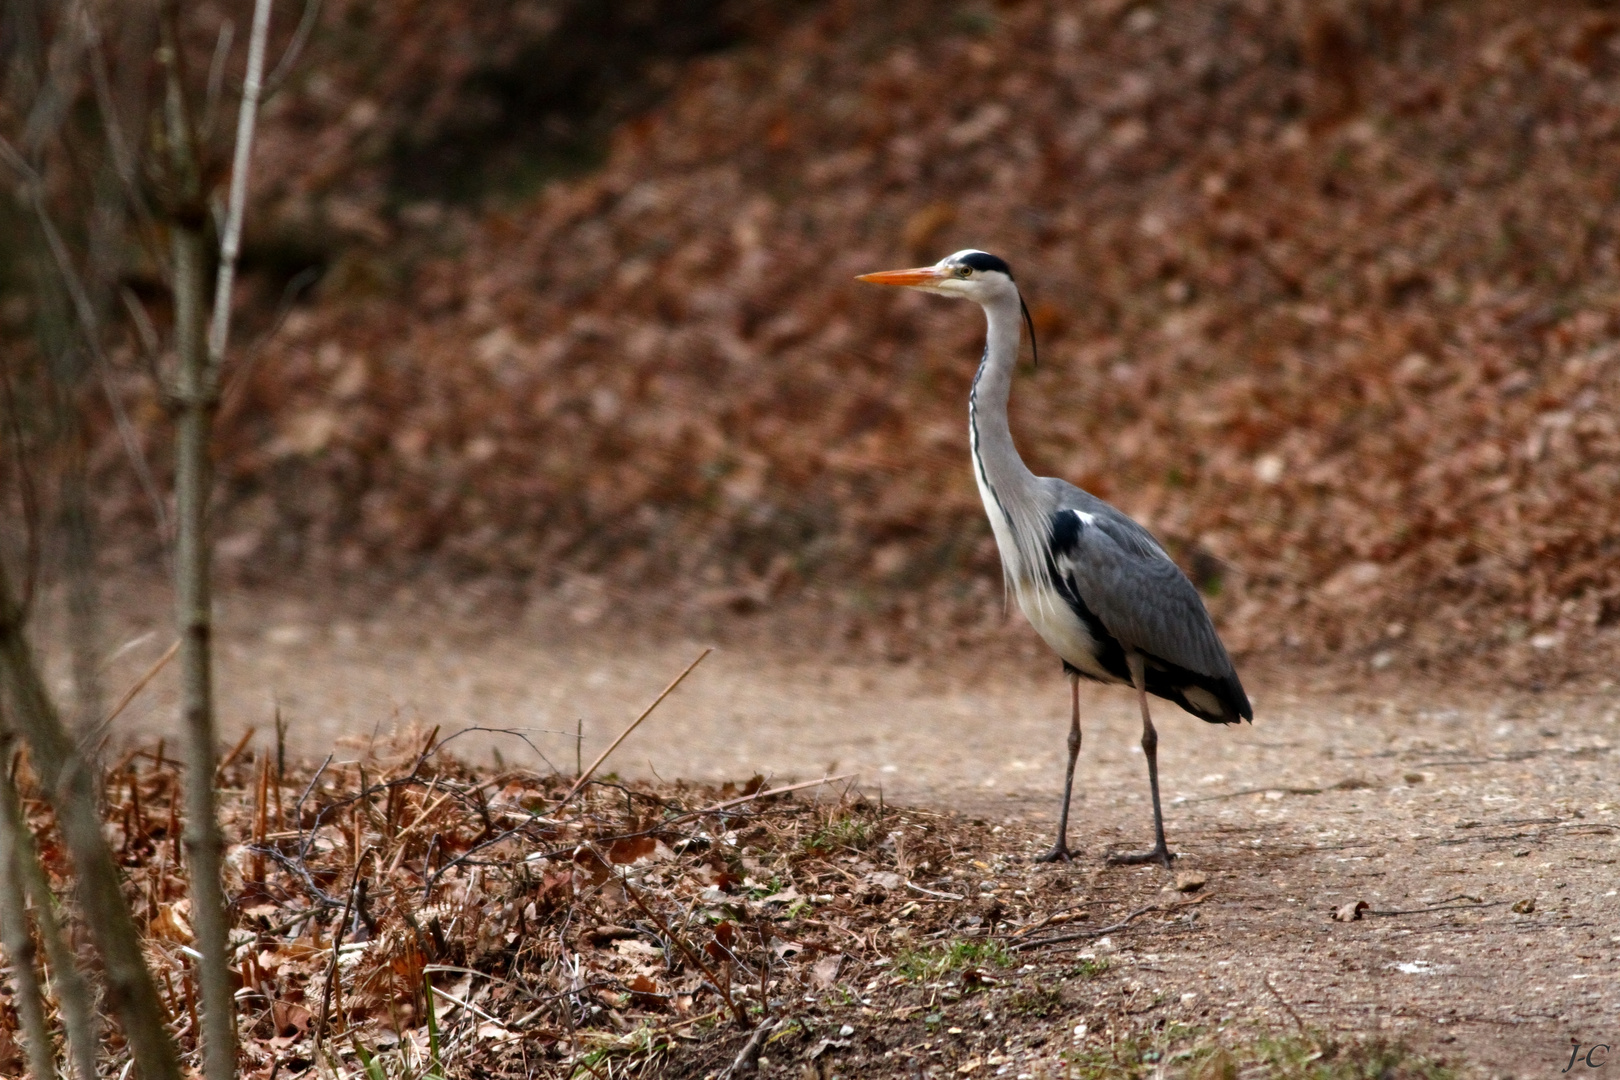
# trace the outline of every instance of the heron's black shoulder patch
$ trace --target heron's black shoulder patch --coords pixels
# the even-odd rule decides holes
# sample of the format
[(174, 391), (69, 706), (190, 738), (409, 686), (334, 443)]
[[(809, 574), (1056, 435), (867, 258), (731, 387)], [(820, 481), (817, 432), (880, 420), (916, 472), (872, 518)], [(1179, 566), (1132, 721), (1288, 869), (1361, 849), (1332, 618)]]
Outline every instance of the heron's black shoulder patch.
[(1075, 511), (1064, 509), (1053, 515), (1051, 525), (1051, 544), (1054, 555), (1066, 555), (1072, 553), (1078, 546), (1080, 535), (1085, 523)]
[(1013, 275), (1007, 263), (999, 257), (980, 251), (976, 251), (963, 256), (959, 261), (975, 270), (983, 272), (992, 271), (998, 271), (1004, 273), (1011, 279)]

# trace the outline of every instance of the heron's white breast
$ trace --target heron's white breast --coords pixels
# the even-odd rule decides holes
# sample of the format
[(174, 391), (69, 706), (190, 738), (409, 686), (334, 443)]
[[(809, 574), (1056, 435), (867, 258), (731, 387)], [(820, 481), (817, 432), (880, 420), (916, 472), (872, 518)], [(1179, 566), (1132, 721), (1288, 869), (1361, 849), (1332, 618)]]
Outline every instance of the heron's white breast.
[(1041, 582), (1027, 582), (1017, 589), (1019, 605), (1029, 622), (1044, 641), (1064, 660), (1087, 675), (1105, 682), (1121, 682), (1118, 678), (1104, 669), (1097, 659), (1099, 645), (1086, 626), (1069, 606), (1064, 597), (1048, 584)]
[[(1097, 661), (1098, 643), (1064, 598), (1038, 568), (1026, 565), (1007, 513), (990, 484), (978, 456), (978, 433), (970, 424), (970, 440), (975, 461), (974, 474), (1003, 564), (1005, 578), (1026, 617), (1042, 638), (1063, 660), (1088, 675), (1106, 682), (1120, 682)], [(1092, 516), (1075, 511), (1087, 525)]]

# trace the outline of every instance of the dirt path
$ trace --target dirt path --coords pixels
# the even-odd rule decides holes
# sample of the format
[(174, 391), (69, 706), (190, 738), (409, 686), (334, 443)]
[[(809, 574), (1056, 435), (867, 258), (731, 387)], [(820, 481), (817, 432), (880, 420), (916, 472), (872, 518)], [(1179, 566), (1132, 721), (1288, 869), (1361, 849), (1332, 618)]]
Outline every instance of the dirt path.
[[(1259, 671), (1252, 680), (1259, 723), (1237, 729), (1212, 728), (1165, 705), (1158, 712), (1167, 825), (1182, 868), (1210, 877), (1198, 920), (1166, 938), (1152, 927), (1113, 936), (1110, 984), (1099, 985), (1094, 1010), (1144, 1003), (1181, 1022), (1290, 1024), (1409, 1033), (1502, 1075), (1555, 1075), (1569, 1062), (1572, 1039), (1620, 1047), (1620, 699), (1609, 687), (1567, 694), (1418, 693), (1392, 681), (1374, 688)], [(1050, 665), (1015, 664), (996, 682), (964, 687), (956, 676), (908, 667), (786, 663), (765, 651), (733, 646), (713, 654), (614, 759), (620, 772), (737, 779), (758, 771), (780, 780), (855, 771), (865, 791), (1046, 829), (1059, 790), (1067, 692)], [(222, 602), (220, 682), (227, 735), (254, 723), (266, 733), (277, 702), (289, 721), (294, 750), (317, 755), (397, 722), (524, 729), (552, 762), (573, 769), (575, 718), (583, 718), (587, 761), (700, 650), (696, 641), (634, 647), (605, 638), (559, 647), (534, 644), (546, 634), (439, 618), (331, 620), (294, 603), (237, 595)], [(1154, 895), (1163, 871), (1103, 867), (1105, 850), (1144, 845), (1151, 818), (1131, 696), (1100, 688), (1084, 695), (1085, 735), (1073, 837), (1084, 856), (1072, 869), (1028, 866), (1035, 839), (1006, 872), (1034, 890), (1057, 874), (1074, 890)], [(131, 644), (109, 669), (120, 687), (162, 651), (162, 606), (126, 603), (119, 631)], [(169, 729), (173, 680), (167, 675), (136, 701), (120, 725), (127, 734)], [(485, 736), (470, 752), (528, 760), (516, 738)], [(1335, 923), (1329, 912), (1360, 900), (1382, 915)]]

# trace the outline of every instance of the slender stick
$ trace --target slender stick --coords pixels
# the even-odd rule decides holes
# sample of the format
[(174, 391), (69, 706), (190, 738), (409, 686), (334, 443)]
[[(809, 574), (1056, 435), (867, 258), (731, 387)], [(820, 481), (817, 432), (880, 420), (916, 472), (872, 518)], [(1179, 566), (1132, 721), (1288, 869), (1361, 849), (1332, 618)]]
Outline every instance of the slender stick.
[(622, 871), (618, 882), (631, 900), (652, 919), (667, 940), (671, 941), (701, 972), (720, 995), (740, 1025), (746, 1026), (748, 1019), (746, 1013), (730, 994), (728, 980), (723, 980), (704, 960), (701, 954), (691, 946), (671, 928), (665, 919), (646, 903), (639, 893), (630, 883), (627, 876)]
[[(21, 863), (22, 853), (17, 830), (23, 826), (10, 815), (0, 815), (0, 940), (9, 959), (15, 991), (14, 1000), (21, 1026), (30, 1070), (35, 1078), (55, 1077), (57, 1063), (47, 1021), (35, 946), (28, 921)], [(8, 732), (0, 732), (0, 770), (10, 774), (12, 736)]]
[(1115, 923), (1092, 930), (1072, 932), (1035, 940), (1021, 941), (1011, 946), (1011, 951), (1019, 952), (1051, 945), (1097, 938), (1124, 929), (1140, 917), (1149, 913), (1176, 911), (1202, 903), (1214, 893), (1205, 893), (1194, 899), (1167, 905), (1151, 904), (1137, 908)]
[(223, 361), (229, 334), (234, 281), (246, 204), (246, 192), (260, 96), (271, 5), (270, 0), (255, 0), (247, 69), (239, 114), (226, 220), (221, 242), (220, 263), (217, 274), (214, 303), (208, 338), (208, 361), (216, 374)]
[(727, 1080), (753, 1070), (757, 1064), (766, 1038), (777, 1022), (767, 1015), (754, 1031), (732, 1063), (720, 1076), (719, 1080)]
[(221, 760), (216, 767), (216, 779), (239, 758), (245, 748), (256, 732), (256, 727), (250, 725), (245, 732)]
[(654, 700), (595, 760), (590, 767), (583, 772), (558, 804), (558, 809), (567, 804), (581, 789), (594, 773), (611, 754), (703, 660), (713, 651), (713, 647), (706, 647)]
[(134, 699), (163, 669), (177, 655), (180, 645), (178, 638), (153, 665), (126, 691), (104, 719), (92, 729), (86, 732), (82, 740), (87, 745), (93, 744), (98, 736), (115, 721)]
[(691, 812), (683, 817), (703, 816), (723, 811), (749, 802), (822, 785), (854, 777), (856, 773), (848, 773), (793, 784), (761, 791), (722, 802)]
[(238, 119), (235, 153), (212, 314), (206, 341), (201, 338), (206, 268), (204, 248), (205, 190), (195, 128), (182, 75), (180, 17), (178, 0), (165, 0), (160, 21), (166, 78), (164, 115), (175, 203), (170, 214), (174, 272), (175, 346), (179, 362), (176, 395), (179, 406), (176, 453), (176, 586), (181, 645), (181, 703), (187, 736), (186, 835), (197, 946), (202, 955), (197, 967), (202, 1006), (204, 1073), (208, 1080), (232, 1080), (236, 1072), (235, 1008), (228, 952), (229, 917), (223, 882), (223, 842), (216, 811), (216, 730), (212, 684), (211, 543), (208, 527), (208, 507), (213, 486), (210, 445), (218, 398), (218, 376), (228, 338), (231, 305), (269, 25), (270, 0), (255, 0), (245, 88)]
[(300, 56), (313, 30), (321, 10), (321, 0), (306, 0), (304, 12), (284, 53), (264, 83), (264, 96), (273, 95), (281, 88)]
[(175, 656), (179, 649), (179, 642), (177, 639), (148, 670), (145, 674), (130, 687), (110, 711), (104, 721), (103, 725), (111, 724), (143, 689), (150, 683)]
[(331, 957), (325, 979), (319, 1012), (313, 1030), (314, 1057), (318, 1064), (322, 1061), (321, 1046), (331, 1004), (342, 942), (353, 908), (354, 901), (358, 887), (361, 860), (357, 857), (340, 920), (333, 932)]

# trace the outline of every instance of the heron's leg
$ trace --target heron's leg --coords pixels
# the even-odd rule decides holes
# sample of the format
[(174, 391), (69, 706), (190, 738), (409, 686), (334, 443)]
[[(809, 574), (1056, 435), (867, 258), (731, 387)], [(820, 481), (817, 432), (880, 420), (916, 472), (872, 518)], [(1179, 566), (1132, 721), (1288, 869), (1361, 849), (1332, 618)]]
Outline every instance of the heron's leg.
[(1072, 695), (1072, 712), (1071, 727), (1068, 739), (1068, 756), (1063, 799), (1061, 807), (1056, 841), (1051, 849), (1036, 861), (1043, 862), (1071, 861), (1073, 857), (1067, 846), (1066, 837), (1074, 771), (1082, 740), (1079, 713), (1078, 676), (1070, 676)]
[(1151, 720), (1145, 683), (1145, 663), (1140, 653), (1133, 651), (1127, 657), (1133, 683), (1137, 691), (1143, 722), (1142, 746), (1147, 763), (1154, 814), (1155, 834), (1155, 847), (1146, 852), (1110, 856), (1108, 862), (1115, 864), (1138, 864), (1158, 861), (1169, 870), (1173, 857), (1168, 849), (1165, 837), (1156, 763), (1157, 733)]

